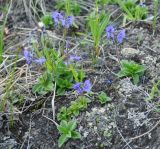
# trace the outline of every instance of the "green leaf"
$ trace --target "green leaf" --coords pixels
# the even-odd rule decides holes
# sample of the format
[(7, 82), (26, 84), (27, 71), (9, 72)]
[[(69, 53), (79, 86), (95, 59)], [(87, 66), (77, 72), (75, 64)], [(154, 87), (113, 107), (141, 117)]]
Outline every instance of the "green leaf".
[(48, 15), (44, 15), (41, 19), (44, 24), (46, 27), (50, 27), (54, 25), (54, 24), (51, 14), (46, 14)]
[(58, 140), (58, 147), (62, 147), (62, 146), (69, 138), (64, 134), (60, 136)]
[(111, 98), (107, 96), (105, 92), (102, 91), (98, 96), (98, 98), (101, 104), (105, 104), (107, 102), (111, 101)]
[(131, 78), (133, 78), (133, 81), (136, 86), (139, 82), (139, 75), (135, 75)]
[(77, 126), (77, 124), (75, 120), (70, 121), (68, 123), (68, 127), (67, 127), (70, 131), (74, 130)]
[(81, 134), (80, 133), (76, 131), (72, 131), (72, 138), (75, 139), (80, 139), (81, 138)]
[(139, 82), (139, 78), (144, 74), (145, 68), (144, 66), (136, 63), (134, 61), (122, 60), (121, 63), (121, 69), (119, 73), (116, 75), (119, 77), (132, 77), (134, 84), (138, 84)]

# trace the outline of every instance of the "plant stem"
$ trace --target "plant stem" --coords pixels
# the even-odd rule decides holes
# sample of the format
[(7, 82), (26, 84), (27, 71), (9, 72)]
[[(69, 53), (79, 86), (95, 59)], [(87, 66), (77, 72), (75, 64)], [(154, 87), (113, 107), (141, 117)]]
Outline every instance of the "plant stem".
[(12, 0), (11, 1), (7, 12), (4, 22), (0, 31), (0, 65), (3, 61), (3, 57), (2, 54), (3, 56), (4, 47), (4, 43), (3, 39), (4, 35), (5, 25), (6, 25), (8, 16), (11, 9), (12, 4)]

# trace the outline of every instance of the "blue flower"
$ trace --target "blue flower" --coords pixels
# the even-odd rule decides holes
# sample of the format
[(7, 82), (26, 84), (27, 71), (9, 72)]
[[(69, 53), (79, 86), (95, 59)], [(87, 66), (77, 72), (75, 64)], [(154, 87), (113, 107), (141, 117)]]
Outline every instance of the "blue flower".
[(110, 85), (114, 82), (113, 81), (112, 79), (107, 79), (105, 82)]
[(32, 55), (30, 51), (28, 51), (25, 47), (24, 52), (24, 56), (28, 65), (30, 65), (32, 62)]
[(55, 23), (57, 24), (61, 23), (63, 19), (64, 19), (62, 14), (56, 11), (54, 12), (52, 12), (52, 17)]
[(46, 58), (43, 56), (44, 57), (34, 60), (34, 62), (35, 62), (41, 65), (42, 65), (46, 62)]
[(92, 87), (92, 85), (90, 81), (91, 80), (86, 80), (84, 83), (80, 82), (76, 83), (73, 87), (73, 89), (77, 90), (78, 93), (81, 94), (84, 92), (90, 92)]
[(63, 26), (68, 29), (69, 27), (73, 25), (74, 17), (73, 16), (69, 16), (65, 19), (63, 19), (61, 20), (62, 26)]
[(112, 38), (110, 39), (114, 39), (114, 35), (115, 31), (114, 27), (111, 25), (110, 25), (106, 28), (106, 32), (108, 39)]
[(70, 55), (70, 60), (73, 60), (78, 61), (82, 58), (81, 57), (73, 55)]
[(123, 41), (125, 37), (125, 29), (124, 29), (122, 30), (121, 30), (117, 36), (117, 40), (120, 45)]
[(90, 81), (91, 80), (86, 80), (84, 83), (83, 87), (83, 91), (88, 92), (92, 91), (91, 90), (92, 85)]
[(77, 83), (73, 86), (73, 89), (77, 90), (78, 93), (81, 94), (83, 93), (83, 88), (82, 90), (83, 83), (79, 83), (81, 82)]
[(66, 18), (60, 13), (56, 11), (54, 12), (52, 12), (52, 17), (54, 21), (54, 22), (57, 24), (55, 25), (60, 24), (64, 27), (68, 29), (69, 27), (73, 25), (74, 17), (73, 16), (69, 16)]
[(72, 16), (68, 16), (65, 21), (65, 26), (64, 24), (65, 28), (68, 28), (73, 25), (74, 17)]

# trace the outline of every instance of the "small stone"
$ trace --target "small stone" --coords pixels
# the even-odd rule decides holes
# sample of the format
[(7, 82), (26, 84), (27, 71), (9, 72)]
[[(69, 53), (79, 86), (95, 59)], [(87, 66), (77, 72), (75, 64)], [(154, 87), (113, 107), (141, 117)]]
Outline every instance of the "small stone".
[(97, 111), (97, 108), (92, 108), (92, 111), (95, 112)]
[(132, 48), (125, 48), (121, 50), (121, 54), (125, 57), (133, 57), (138, 54), (140, 53), (140, 51), (136, 49)]
[(106, 112), (105, 111), (105, 109), (104, 108), (100, 108), (99, 112), (102, 113)]
[(90, 133), (85, 131), (83, 134), (83, 135), (85, 139), (88, 135)]
[(92, 126), (94, 124), (90, 122), (90, 123), (87, 124), (90, 126)]

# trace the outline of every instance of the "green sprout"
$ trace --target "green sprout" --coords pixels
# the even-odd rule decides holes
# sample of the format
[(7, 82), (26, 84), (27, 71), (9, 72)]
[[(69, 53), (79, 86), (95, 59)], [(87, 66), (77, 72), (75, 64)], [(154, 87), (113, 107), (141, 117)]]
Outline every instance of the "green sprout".
[(154, 84), (149, 95), (149, 99), (148, 97), (147, 100), (151, 100), (157, 97), (160, 97), (160, 79), (158, 82)]
[(117, 2), (123, 11), (124, 13), (124, 22), (125, 24), (126, 20), (133, 21), (142, 20), (146, 19), (148, 13), (148, 9), (147, 6), (145, 6), (137, 5), (137, 0), (126, 0), (128, 1), (117, 0)]
[(98, 96), (99, 102), (102, 104), (104, 104), (112, 100), (111, 99), (111, 98), (107, 96), (107, 94), (106, 93), (102, 91)]
[(68, 122), (64, 120), (62, 120), (60, 124), (57, 128), (59, 131), (61, 135), (58, 140), (58, 146), (61, 147), (62, 147), (62, 145), (70, 139), (79, 139), (81, 138), (81, 134), (75, 130), (77, 126), (77, 124), (76, 120), (72, 120)]
[(100, 53), (100, 47), (99, 47), (103, 32), (104, 32), (106, 28), (109, 23), (109, 19), (110, 19), (108, 12), (107, 14), (101, 13), (99, 16), (98, 11), (98, 9), (96, 13), (95, 12), (90, 14), (89, 19), (89, 28), (90, 26), (92, 40), (94, 41), (94, 51), (95, 49), (94, 54), (97, 58), (98, 57)]
[(42, 15), (41, 21), (44, 23), (45, 27), (52, 27), (54, 24), (54, 22), (52, 18), (51, 14), (47, 14), (43, 16)]
[(62, 107), (57, 115), (57, 119), (60, 121), (61, 120), (69, 120), (73, 117), (75, 117), (79, 115), (81, 113), (79, 112), (87, 108), (89, 103), (91, 102), (90, 99), (87, 98), (83, 96), (79, 96), (77, 100), (71, 102), (71, 104), (68, 108), (64, 107)]
[(133, 83), (137, 85), (139, 82), (140, 77), (143, 76), (145, 69), (146, 68), (142, 65), (135, 63), (134, 61), (122, 60), (121, 63), (121, 70), (118, 74), (118, 77), (131, 77), (133, 79)]
[(38, 83), (35, 85), (34, 85), (32, 89), (33, 93), (37, 93), (43, 95), (44, 95), (53, 90), (54, 86), (52, 78), (52, 75), (50, 73), (46, 73), (42, 75), (39, 79)]

